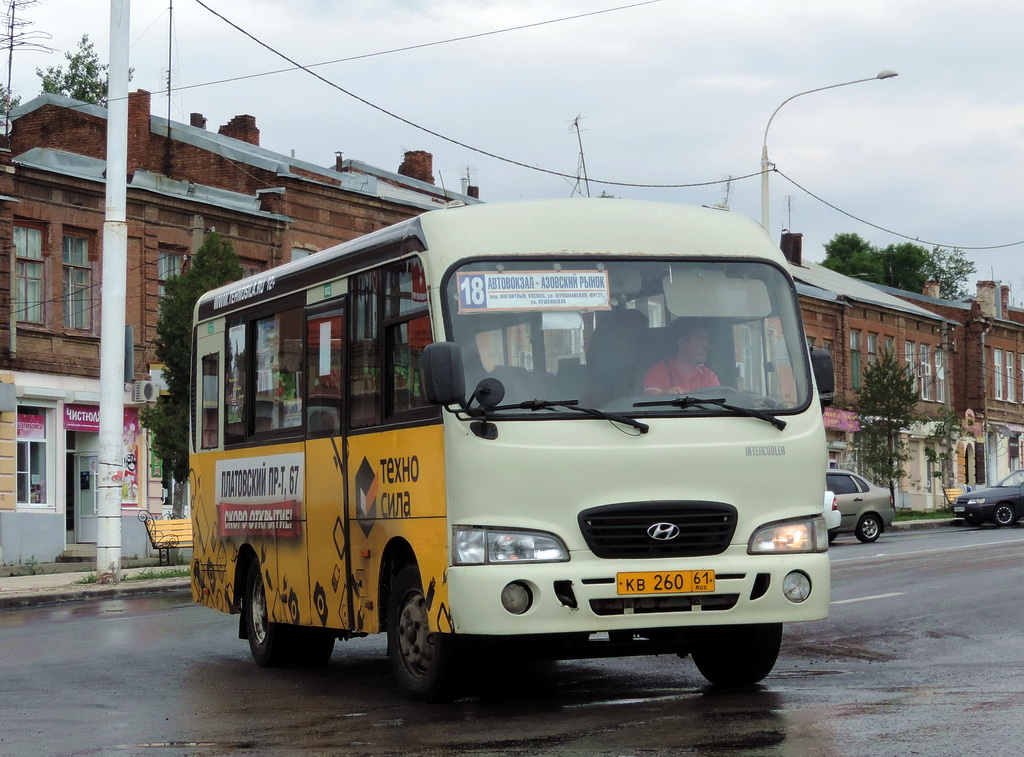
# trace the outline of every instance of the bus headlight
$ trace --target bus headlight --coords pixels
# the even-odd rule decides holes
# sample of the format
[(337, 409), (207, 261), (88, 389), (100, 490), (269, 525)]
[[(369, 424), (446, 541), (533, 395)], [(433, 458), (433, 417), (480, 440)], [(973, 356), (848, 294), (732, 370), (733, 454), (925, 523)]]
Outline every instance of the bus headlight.
[(748, 544), (748, 554), (810, 553), (827, 551), (828, 546), (827, 528), (822, 516), (801, 519), (768, 524), (755, 531)]
[(551, 562), (569, 561), (568, 550), (556, 536), (540, 532), (464, 527), (455, 527), (453, 534), (453, 564), (460, 565), (506, 563)]

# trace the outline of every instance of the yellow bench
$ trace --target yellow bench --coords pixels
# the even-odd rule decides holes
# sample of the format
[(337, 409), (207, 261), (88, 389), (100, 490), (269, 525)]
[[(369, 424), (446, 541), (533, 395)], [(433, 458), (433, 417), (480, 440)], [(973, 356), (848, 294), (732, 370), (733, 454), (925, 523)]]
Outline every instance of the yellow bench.
[(170, 564), (170, 550), (180, 548), (191, 548), (193, 544), (193, 531), (191, 519), (155, 518), (148, 511), (139, 513), (139, 519), (144, 523), (150, 543), (154, 549), (158, 550), (160, 564)]

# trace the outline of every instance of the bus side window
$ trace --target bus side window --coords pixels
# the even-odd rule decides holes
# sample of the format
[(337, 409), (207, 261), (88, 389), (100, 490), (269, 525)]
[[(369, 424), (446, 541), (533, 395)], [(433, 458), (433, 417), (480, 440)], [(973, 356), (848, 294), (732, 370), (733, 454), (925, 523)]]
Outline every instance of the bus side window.
[(341, 309), (307, 316), (306, 362), (307, 384), (306, 421), (308, 437), (334, 436), (340, 433), (343, 390), (343, 367), (345, 319)]
[(246, 421), (248, 412), (246, 407), (247, 355), (246, 323), (239, 320), (228, 324), (227, 335), (227, 355), (225, 365), (225, 445), (235, 444), (244, 442), (246, 437)]
[(201, 445), (203, 449), (216, 448), (219, 442), (219, 426), (220, 414), (219, 391), (219, 357), (216, 353), (202, 357), (202, 430)]
[(422, 381), (421, 361), (424, 348), (432, 342), (429, 317), (425, 315), (388, 327), (388, 342), (391, 353), (390, 366), (390, 392), (389, 413), (399, 413), (431, 406), (425, 399)]
[(370, 271), (353, 277), (351, 288), (352, 294), (350, 319), (351, 339), (349, 344), (350, 402), (350, 425), (355, 428), (370, 426), (381, 422), (381, 371), (380, 362), (381, 348), (379, 326), (380, 297), (377, 284), (378, 271)]
[(387, 349), (386, 382), (387, 403), (385, 412), (389, 416), (429, 407), (424, 398), (420, 365), (423, 349), (432, 341), (430, 323), (427, 313), (427, 293), (425, 275), (420, 258), (414, 257), (385, 266), (383, 270), (384, 308), (383, 314)]

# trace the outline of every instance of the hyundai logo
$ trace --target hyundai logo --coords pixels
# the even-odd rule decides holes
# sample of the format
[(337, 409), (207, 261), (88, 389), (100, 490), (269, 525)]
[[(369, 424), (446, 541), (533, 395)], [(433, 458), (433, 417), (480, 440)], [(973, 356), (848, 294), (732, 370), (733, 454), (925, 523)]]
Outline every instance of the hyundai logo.
[(680, 530), (678, 526), (671, 523), (661, 522), (650, 525), (647, 530), (648, 536), (654, 540), (665, 541), (674, 539), (680, 535)]

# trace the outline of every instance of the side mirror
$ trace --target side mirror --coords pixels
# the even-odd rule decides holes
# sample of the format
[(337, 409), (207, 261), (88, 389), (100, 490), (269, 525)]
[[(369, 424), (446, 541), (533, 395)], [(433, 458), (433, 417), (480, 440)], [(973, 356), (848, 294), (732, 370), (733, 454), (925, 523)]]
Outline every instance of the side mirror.
[(461, 353), (461, 349), (457, 344), (450, 342), (438, 342), (425, 346), (422, 356), (422, 367), (425, 395), (428, 402), (437, 405), (465, 405), (465, 380)]
[(813, 374), (821, 402), (822, 408), (831, 405), (834, 398), (835, 386), (835, 378), (833, 362), (831, 354), (827, 349), (811, 349), (811, 357)]

